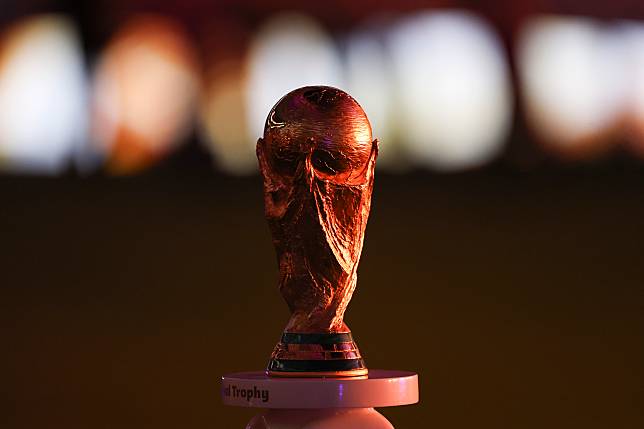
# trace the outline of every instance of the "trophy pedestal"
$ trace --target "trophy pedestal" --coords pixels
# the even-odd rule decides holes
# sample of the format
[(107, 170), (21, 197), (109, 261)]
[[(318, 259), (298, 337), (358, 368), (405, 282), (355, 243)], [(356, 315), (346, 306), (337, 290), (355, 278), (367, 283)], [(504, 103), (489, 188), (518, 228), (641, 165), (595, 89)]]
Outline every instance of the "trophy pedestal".
[(260, 408), (267, 410), (254, 417), (247, 426), (247, 429), (341, 429), (357, 428), (368, 429), (394, 429), (390, 422), (373, 408), (414, 404), (418, 402), (418, 375), (411, 372), (383, 370), (370, 370), (368, 376), (352, 378), (288, 378), (270, 377), (264, 372), (252, 372), (234, 373), (222, 377), (222, 398), (225, 405)]

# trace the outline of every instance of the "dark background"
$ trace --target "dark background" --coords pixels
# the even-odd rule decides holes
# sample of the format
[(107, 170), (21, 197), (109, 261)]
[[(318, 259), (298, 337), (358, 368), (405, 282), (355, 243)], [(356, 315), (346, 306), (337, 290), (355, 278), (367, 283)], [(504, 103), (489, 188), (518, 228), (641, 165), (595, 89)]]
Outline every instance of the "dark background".
[[(421, 401), (418, 405), (381, 410), (397, 428), (644, 428), (644, 169), (641, 162), (618, 151), (603, 159), (571, 164), (554, 160), (531, 145), (521, 114), (517, 114), (508, 149), (497, 162), (479, 170), (450, 174), (417, 171), (402, 175), (377, 174), (357, 289), (346, 316), (370, 368), (408, 369), (420, 373)], [(0, 428), (241, 428), (256, 411), (221, 406), (218, 379), (227, 372), (262, 369), (289, 316), (278, 290), (275, 258), (264, 218), (260, 177), (232, 178), (217, 172), (194, 136), (178, 155), (140, 175), (113, 179), (100, 171), (83, 178), (71, 170), (58, 179), (0, 174)], [(333, 29), (348, 27), (368, 11), (391, 10), (406, 11), (428, 6), (463, 6), (478, 9), (494, 24), (509, 48), (515, 30), (527, 14), (541, 12), (588, 14), (605, 19), (644, 17), (643, 3), (628, 1), (598, 2), (452, 2), (328, 2), (308, 6), (295, 2), (93, 2), (9, 2), (0, 17), (4, 24), (29, 13), (54, 10), (72, 14), (79, 22), (88, 54), (101, 48), (120, 19), (135, 10), (151, 9), (179, 16), (196, 35), (211, 24), (211, 17), (240, 16), (252, 27), (273, 11), (300, 5)]]
[[(421, 404), (382, 411), (398, 427), (639, 428), (643, 423), (644, 300), (642, 250), (644, 206), (641, 168), (549, 171), (528, 175), (497, 170), (448, 176), (421, 173), (408, 176), (377, 176), (357, 291), (346, 315), (371, 368), (411, 369), (420, 372)], [(263, 217), (260, 179), (229, 179), (205, 169), (182, 173), (161, 171), (127, 179), (33, 179), (9, 177), (0, 178), (0, 221), (1, 251), (0, 327), (3, 340), (0, 426), (15, 428), (54, 427), (242, 427), (254, 411), (223, 407), (219, 401), (218, 378), (226, 372), (262, 369), (289, 315), (277, 290), (275, 258)]]

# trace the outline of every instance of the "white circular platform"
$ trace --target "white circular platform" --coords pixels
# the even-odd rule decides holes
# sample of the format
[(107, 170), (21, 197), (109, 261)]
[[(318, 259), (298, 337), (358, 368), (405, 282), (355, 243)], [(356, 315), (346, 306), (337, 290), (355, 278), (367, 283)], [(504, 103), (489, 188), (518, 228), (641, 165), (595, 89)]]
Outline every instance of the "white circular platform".
[(361, 408), (397, 406), (417, 403), (419, 399), (418, 384), (418, 374), (411, 372), (387, 370), (369, 370), (369, 375), (363, 378), (288, 378), (268, 377), (265, 372), (244, 372), (228, 374), (222, 377), (222, 398), (225, 405), (277, 409)]

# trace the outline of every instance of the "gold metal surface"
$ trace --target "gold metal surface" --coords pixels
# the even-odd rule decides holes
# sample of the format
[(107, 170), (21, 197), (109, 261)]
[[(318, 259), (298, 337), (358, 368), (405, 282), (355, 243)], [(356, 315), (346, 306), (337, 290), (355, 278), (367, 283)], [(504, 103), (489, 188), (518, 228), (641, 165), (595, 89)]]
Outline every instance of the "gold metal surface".
[[(358, 264), (370, 207), (378, 145), (371, 135), (371, 127), (365, 113), (355, 100), (345, 92), (331, 87), (318, 86), (297, 89), (284, 96), (270, 111), (265, 125), (264, 136), (257, 142), (257, 154), (264, 187), (265, 214), (269, 224), (277, 254), (279, 270), (279, 289), (292, 312), (284, 332), (318, 334), (350, 332), (343, 320), (343, 316), (356, 286)], [(329, 359), (331, 354), (324, 352), (313, 353), (311, 348), (286, 348), (278, 344), (272, 358), (280, 356), (290, 359)], [(354, 344), (347, 351), (338, 350), (348, 358), (360, 358), (359, 352)], [(364, 370), (353, 370), (357, 374)]]

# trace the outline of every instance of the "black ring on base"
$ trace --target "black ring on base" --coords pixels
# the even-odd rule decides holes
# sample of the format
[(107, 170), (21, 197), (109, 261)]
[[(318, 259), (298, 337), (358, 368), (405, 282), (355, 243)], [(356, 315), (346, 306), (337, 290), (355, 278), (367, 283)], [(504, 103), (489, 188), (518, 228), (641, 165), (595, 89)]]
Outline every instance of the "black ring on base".
[(319, 344), (326, 345), (339, 343), (354, 342), (351, 332), (341, 333), (292, 333), (284, 332), (280, 341), (285, 344)]

